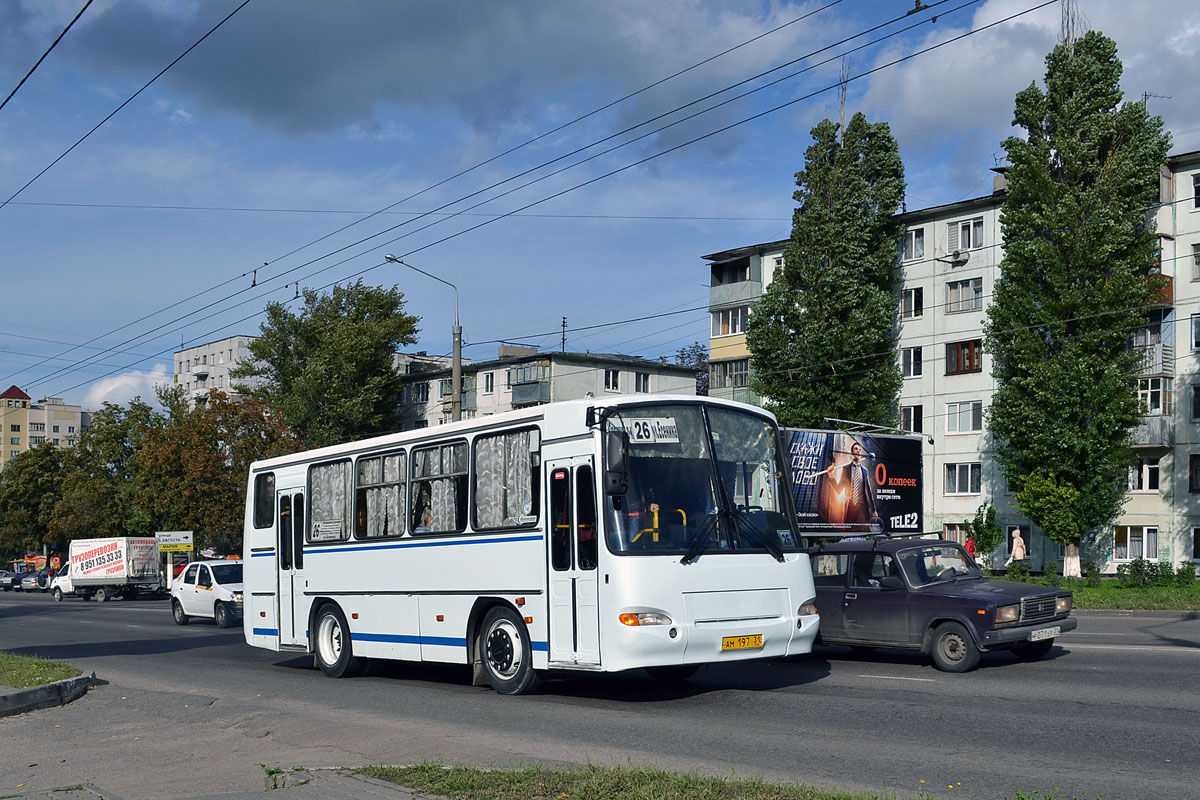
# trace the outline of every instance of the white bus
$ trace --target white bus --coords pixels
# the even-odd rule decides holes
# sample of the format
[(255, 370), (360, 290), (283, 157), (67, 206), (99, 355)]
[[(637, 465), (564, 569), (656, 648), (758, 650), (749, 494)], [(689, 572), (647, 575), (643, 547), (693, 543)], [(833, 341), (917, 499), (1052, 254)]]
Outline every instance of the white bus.
[(471, 664), (474, 681), (510, 695), (533, 691), (548, 672), (646, 669), (659, 680), (684, 680), (703, 664), (808, 653), (819, 627), (812, 576), (793, 517), (789, 481), (775, 419), (759, 408), (707, 398), (640, 395), (555, 403), (255, 462), (249, 476), (244, 542), (246, 639), (252, 646), (314, 653), (316, 665), (334, 678), (358, 674), (367, 658)]

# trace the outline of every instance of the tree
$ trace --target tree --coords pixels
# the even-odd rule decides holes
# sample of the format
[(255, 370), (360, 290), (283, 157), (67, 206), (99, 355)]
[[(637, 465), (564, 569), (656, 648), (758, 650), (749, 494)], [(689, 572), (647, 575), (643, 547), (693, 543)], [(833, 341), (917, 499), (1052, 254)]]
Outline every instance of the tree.
[(335, 286), (330, 294), (320, 295), (314, 290), (304, 289), (304, 309), (293, 315), (282, 303), (269, 302), (260, 336), (249, 347), (255, 360), (239, 366), (232, 373), (235, 379), (256, 379), (239, 388), (283, 415), (283, 420), (310, 447), (324, 446), (383, 432), (396, 426), (401, 382), (393, 367), (393, 357), (400, 345), (415, 343), (419, 318), (404, 313), (404, 295), (396, 288), (366, 287), (361, 280), (350, 286)]
[(43, 545), (56, 545), (65, 543), (51, 532), (50, 520), (56, 503), (62, 495), (65, 451), (51, 444), (43, 443), (17, 455), (0, 474), (0, 549), (13, 556), (20, 556), (31, 550), (40, 551)]
[(751, 352), (752, 385), (785, 425), (820, 427), (826, 417), (894, 425), (902, 377), (895, 356), (897, 307), (894, 270), (903, 227), (895, 215), (902, 205), (905, 191), (904, 171), (898, 148), (887, 123), (870, 123), (858, 112), (840, 134), (838, 124), (824, 119), (811, 131), (814, 141), (805, 154), (805, 169), (797, 173), (792, 238), (785, 250), (783, 271), (776, 275), (748, 322), (747, 343)]
[(136, 397), (127, 407), (106, 403), (93, 416), (90, 430), (81, 436), (78, 445), (65, 456), (62, 496), (55, 505), (50, 522), (50, 534), (64, 541), (79, 538), (110, 536), (151, 535), (157, 528), (154, 503), (141, 504), (135, 492), (138, 475), (137, 456), (149, 431), (165, 426), (168, 418)]
[(990, 566), (992, 554), (1005, 538), (1005, 533), (995, 520), (996, 515), (995, 508), (989, 504), (982, 504), (978, 508), (974, 518), (965, 522), (968, 537), (972, 539), (976, 548), (977, 560), (986, 566)]
[(709, 384), (709, 355), (707, 346), (695, 341), (692, 345), (680, 348), (675, 355), (675, 364), (692, 368), (696, 374), (696, 395), (701, 396), (707, 396)]
[[(249, 466), (253, 461), (290, 453), (300, 448), (298, 440), (277, 415), (252, 398), (238, 403), (231, 402), (224, 393), (213, 389), (204, 402), (187, 411), (176, 410), (170, 425), (149, 432), (138, 455), (138, 495), (142, 505), (153, 507), (164, 530), (194, 530), (196, 547), (211, 547), (222, 552), (240, 552)], [(170, 405), (168, 393), (159, 393), (165, 405)]]
[(984, 330), (997, 386), (989, 412), (989, 427), (997, 442), (996, 457), (1015, 493), (1014, 503), (1053, 540), (1067, 545), (1066, 575), (1079, 576), (1079, 535), (1111, 524), (1123, 508), (1132, 432), (1142, 411), (1137, 395), (1138, 354), (1127, 344), (1132, 331), (1147, 324), (1147, 312), (1160, 285), (1154, 278), (1156, 241), (1151, 210), (1157, 199), (1159, 172), (1170, 143), (1159, 117), (1149, 117), (1144, 102), (1122, 103), (1116, 42), (1095, 31), (1061, 44), (1046, 57), (1045, 93), (1033, 83), (1017, 95), (1014, 124), (1024, 129), (1026, 136), (1006, 139), (1008, 193), (1002, 209), (1005, 255)]

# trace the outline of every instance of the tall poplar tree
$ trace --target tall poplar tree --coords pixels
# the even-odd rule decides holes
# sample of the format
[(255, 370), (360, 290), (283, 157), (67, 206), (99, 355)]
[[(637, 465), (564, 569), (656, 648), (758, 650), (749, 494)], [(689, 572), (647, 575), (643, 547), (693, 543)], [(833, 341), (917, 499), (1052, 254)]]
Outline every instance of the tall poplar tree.
[(825, 119), (812, 130), (813, 143), (806, 152), (804, 169), (797, 173), (792, 238), (784, 253), (784, 264), (750, 317), (747, 333), (752, 369), (752, 385), (785, 425), (821, 426), (825, 417), (894, 425), (902, 377), (895, 356), (897, 307), (895, 265), (903, 228), (895, 215), (904, 203), (904, 167), (887, 123), (871, 123), (857, 112), (841, 132), (837, 123)]
[(1053, 540), (1067, 545), (1066, 575), (1079, 575), (1079, 540), (1084, 533), (1110, 525), (1122, 510), (1133, 430), (1139, 419), (1137, 353), (1128, 345), (1131, 332), (1144, 325), (1159, 283), (1150, 277), (1156, 266), (1153, 208), (1158, 198), (1158, 176), (1170, 143), (1160, 118), (1149, 116), (1144, 102), (1123, 103), (1119, 84), (1122, 68), (1114, 41), (1095, 31), (1058, 45), (1046, 58), (1045, 91), (1032, 84), (1017, 95), (1014, 122), (1026, 135), (1006, 139), (1008, 192), (1002, 211), (1005, 253), (984, 332), (997, 386), (988, 415), (997, 458), (1015, 493), (1014, 503)]

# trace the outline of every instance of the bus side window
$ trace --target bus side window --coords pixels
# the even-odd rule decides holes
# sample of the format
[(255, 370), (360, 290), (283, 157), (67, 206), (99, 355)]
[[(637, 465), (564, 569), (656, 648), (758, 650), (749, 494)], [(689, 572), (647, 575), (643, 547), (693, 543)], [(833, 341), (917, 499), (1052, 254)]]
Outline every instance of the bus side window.
[(571, 489), (568, 469), (556, 469), (551, 473), (550, 484), (550, 511), (549, 516), (551, 551), (551, 566), (558, 571), (570, 570), (571, 564)]
[(266, 529), (271, 527), (275, 500), (275, 477), (273, 473), (264, 473), (256, 476), (254, 485), (253, 522), (255, 529)]

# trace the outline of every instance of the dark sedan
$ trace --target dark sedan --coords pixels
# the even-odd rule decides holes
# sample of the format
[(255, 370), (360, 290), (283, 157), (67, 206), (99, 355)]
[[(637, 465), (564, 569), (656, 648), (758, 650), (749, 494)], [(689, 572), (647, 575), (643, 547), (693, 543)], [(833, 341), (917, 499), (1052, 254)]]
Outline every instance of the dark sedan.
[(1077, 620), (1070, 616), (1073, 596), (1069, 590), (989, 579), (963, 549), (952, 541), (920, 539), (870, 539), (818, 545), (809, 549), (820, 617), (820, 641), (829, 644), (844, 644), (859, 649), (886, 647), (913, 649), (930, 654), (936, 667), (947, 672), (965, 672), (978, 665), (981, 652), (1004, 649), (1023, 659), (1036, 659), (1048, 654), (1057, 636), (1076, 628)]

